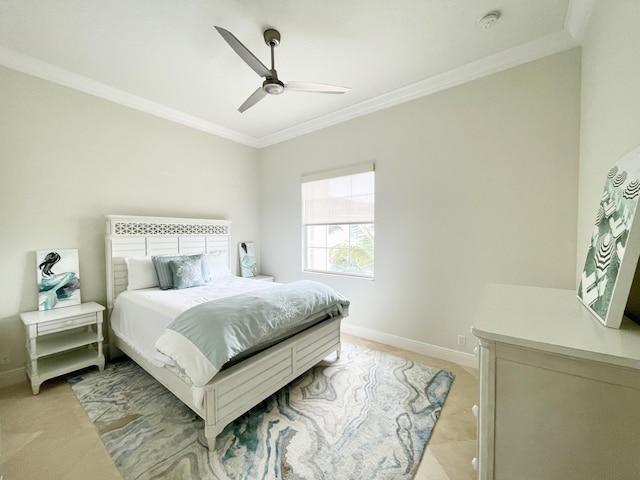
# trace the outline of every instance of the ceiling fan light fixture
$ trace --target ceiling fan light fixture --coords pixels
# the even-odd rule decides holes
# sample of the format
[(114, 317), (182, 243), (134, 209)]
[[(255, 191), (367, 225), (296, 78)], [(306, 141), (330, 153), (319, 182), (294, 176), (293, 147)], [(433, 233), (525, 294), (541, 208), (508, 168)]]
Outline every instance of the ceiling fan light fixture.
[(285, 89), (284, 85), (281, 81), (267, 80), (263, 84), (263, 88), (265, 92), (271, 95), (278, 95), (283, 93)]

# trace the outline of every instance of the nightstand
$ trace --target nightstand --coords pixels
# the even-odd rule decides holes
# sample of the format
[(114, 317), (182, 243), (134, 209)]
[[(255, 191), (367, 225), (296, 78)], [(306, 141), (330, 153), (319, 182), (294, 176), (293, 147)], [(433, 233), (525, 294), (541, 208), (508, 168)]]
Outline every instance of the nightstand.
[(273, 282), (274, 280), (274, 276), (266, 275), (257, 275), (253, 277), (247, 277), (256, 280), (268, 282)]
[(33, 394), (39, 393), (40, 385), (46, 380), (86, 367), (96, 365), (102, 372), (105, 362), (102, 346), (103, 338), (102, 331), (103, 313), (104, 307), (94, 302), (89, 302), (78, 305), (49, 310), (21, 313), (20, 317), (25, 327), (26, 339), (26, 347), (28, 359), (27, 374), (31, 382)]

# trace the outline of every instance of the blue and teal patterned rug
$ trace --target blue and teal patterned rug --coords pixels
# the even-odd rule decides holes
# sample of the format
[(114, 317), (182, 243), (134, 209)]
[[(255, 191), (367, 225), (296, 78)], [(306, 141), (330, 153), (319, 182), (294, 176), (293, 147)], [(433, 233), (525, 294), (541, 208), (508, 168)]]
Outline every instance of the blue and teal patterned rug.
[(215, 452), (210, 452), (205, 446), (202, 420), (132, 361), (106, 365), (105, 372), (91, 371), (68, 380), (125, 479), (218, 479), (283, 480), (412, 479), (415, 473), (453, 380), (452, 373), (344, 342), (340, 360), (317, 366), (228, 426), (217, 438)]

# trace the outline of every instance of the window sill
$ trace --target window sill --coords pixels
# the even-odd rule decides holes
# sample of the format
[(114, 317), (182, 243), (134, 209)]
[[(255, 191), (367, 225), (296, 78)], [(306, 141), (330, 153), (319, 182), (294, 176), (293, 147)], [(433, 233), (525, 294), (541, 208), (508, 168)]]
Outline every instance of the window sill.
[(343, 278), (348, 278), (352, 279), (370, 281), (374, 281), (376, 277), (370, 276), (359, 275), (346, 273), (332, 272), (321, 271), (311, 270), (303, 270), (302, 272), (306, 274), (318, 275), (334, 277)]

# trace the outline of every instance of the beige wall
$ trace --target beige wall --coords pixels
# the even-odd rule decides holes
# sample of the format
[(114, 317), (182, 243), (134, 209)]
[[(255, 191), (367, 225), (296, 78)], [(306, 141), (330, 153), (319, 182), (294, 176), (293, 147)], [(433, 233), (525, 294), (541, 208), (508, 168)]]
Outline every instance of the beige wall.
[[(573, 288), (575, 267), (580, 88), (580, 50), (569, 51), (261, 150), (263, 270), (286, 282), (304, 278), (320, 280), (338, 289), (353, 301), (349, 324), (446, 348), (471, 352), (473, 345), (469, 331), (483, 285), (490, 282)], [(369, 281), (301, 273), (300, 175), (372, 160), (376, 162), (376, 279)], [(457, 347), (457, 334), (468, 335), (467, 347)]]
[(259, 241), (258, 156), (257, 150), (4, 68), (0, 68), (0, 264), (3, 270), (0, 279), (0, 352), (8, 352), (11, 363), (0, 366), (0, 374), (25, 366), (24, 338), (18, 312), (37, 309), (35, 250), (54, 248), (79, 248), (82, 300), (105, 302), (104, 224), (101, 216), (107, 213), (232, 219), (232, 246), (243, 239)]
[(579, 193), (577, 265), (579, 274), (582, 269), (606, 174), (613, 163), (624, 154), (640, 144), (640, 63), (638, 54), (640, 42), (640, 3), (636, 0), (618, 0), (611, 2), (599, 0), (595, 4), (582, 49), (582, 83)]

